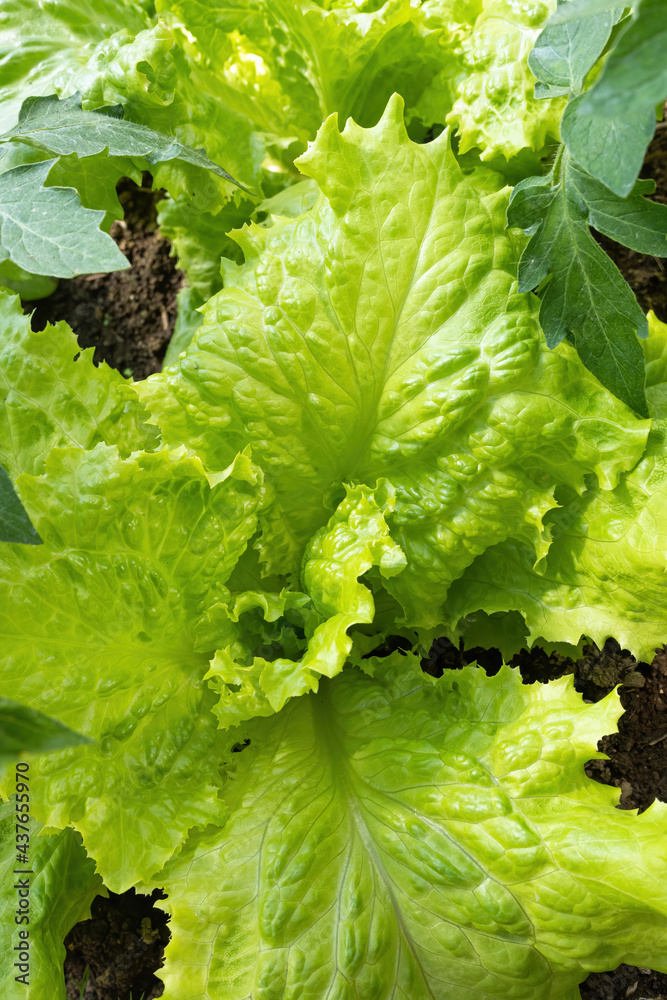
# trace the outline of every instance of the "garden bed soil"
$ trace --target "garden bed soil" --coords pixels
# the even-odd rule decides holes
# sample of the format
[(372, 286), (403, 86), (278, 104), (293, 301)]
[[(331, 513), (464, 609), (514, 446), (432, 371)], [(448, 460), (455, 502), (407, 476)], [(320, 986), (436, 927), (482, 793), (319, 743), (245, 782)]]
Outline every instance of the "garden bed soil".
[[(176, 318), (176, 295), (184, 280), (170, 255), (170, 245), (155, 231), (156, 194), (125, 181), (119, 193), (126, 211), (125, 222), (113, 224), (112, 235), (133, 266), (127, 271), (62, 281), (52, 297), (34, 304), (33, 325), (38, 328), (65, 318), (78, 335), (82, 346), (95, 346), (95, 356), (137, 380), (159, 370)], [(578, 662), (536, 649), (513, 659), (526, 683), (543, 682), (572, 672), (577, 688), (588, 701), (597, 701), (618, 684), (625, 713), (620, 719), (618, 733), (604, 737), (599, 747), (610, 759), (592, 761), (586, 766), (589, 777), (621, 789), (620, 808), (645, 810), (656, 797), (667, 802), (667, 650), (659, 651), (652, 664), (638, 664), (611, 639), (601, 651), (589, 646)], [(133, 890), (120, 896), (98, 897), (93, 903), (91, 919), (76, 925), (67, 937), (65, 969), (68, 1000), (141, 1000), (152, 1000), (162, 995), (163, 985), (153, 974), (160, 964), (169, 933), (166, 915), (159, 907), (159, 892), (145, 898)], [(581, 988), (582, 1000), (620, 1000), (627, 997), (646, 1000), (667, 1000), (667, 975), (623, 965), (614, 971), (591, 974)], [(652, 309), (667, 323), (667, 278), (662, 260), (633, 253), (600, 237), (600, 241), (610, 253), (633, 288), (644, 310)], [(435, 675), (476, 660), (492, 674), (500, 667), (500, 653), (496, 650), (464, 650), (439, 639), (423, 667)], [(653, 177), (659, 185), (654, 198), (667, 203), (667, 128), (660, 128), (649, 149), (642, 176)], [(87, 974), (85, 989), (80, 985)]]
[(161, 194), (150, 191), (150, 176), (146, 176), (142, 187), (123, 179), (117, 192), (125, 213), (124, 221), (112, 223), (111, 234), (132, 267), (126, 270), (97, 275), (85, 275), (61, 281), (53, 294), (45, 299), (25, 304), (25, 308), (33, 313), (32, 325), (35, 330), (43, 330), (48, 322), (67, 321), (76, 334), (82, 347), (95, 347), (95, 363), (104, 362), (136, 381), (161, 370), (163, 358), (176, 321), (176, 296), (185, 280), (170, 254), (171, 246), (156, 230), (156, 204)]

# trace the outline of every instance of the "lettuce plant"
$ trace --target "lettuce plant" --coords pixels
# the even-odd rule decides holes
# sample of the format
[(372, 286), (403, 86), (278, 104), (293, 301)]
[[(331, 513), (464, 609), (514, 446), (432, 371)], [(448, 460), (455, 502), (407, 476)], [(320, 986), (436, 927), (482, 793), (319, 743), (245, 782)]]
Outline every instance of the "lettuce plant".
[[(31, 766), (33, 911), (30, 998), (64, 1000), (62, 939), (100, 890), (165, 888), (172, 934), (162, 975), (168, 997), (207, 1000), (356, 998), (574, 1000), (587, 973), (628, 962), (667, 971), (665, 806), (655, 804), (641, 816), (616, 810), (617, 793), (586, 778), (583, 766), (620, 715), (617, 695), (586, 706), (567, 680), (528, 686), (507, 666), (491, 679), (475, 666), (435, 680), (420, 670), (420, 657), (435, 636), (467, 634), (486, 613), (508, 653), (518, 613), (526, 625), (517, 642), (617, 638), (643, 658), (667, 636), (664, 600), (667, 326), (649, 316), (640, 378), (627, 397), (609, 390), (579, 357), (578, 319), (594, 322), (576, 295), (561, 338), (549, 334), (547, 289), (558, 287), (564, 242), (544, 248), (559, 197), (587, 200), (577, 232), (585, 242), (598, 214), (622, 217), (613, 192), (581, 163), (543, 177), (563, 112), (576, 99), (543, 53), (541, 79), (530, 69), (563, 10), (543, 29), (554, 4), (472, 0), (188, 3), (109, 3), (104, 22), (80, 0), (50, 5), (14, 0), (4, 10), (9, 38), (26, 49), (5, 92), (5, 143), (11, 163), (0, 178), (31, 168), (68, 171), (84, 211), (119, 173), (149, 165), (170, 194), (160, 217), (187, 269), (190, 344), (159, 374), (135, 385), (91, 358), (64, 323), (35, 333), (15, 294), (0, 292), (0, 461), (8, 476), (8, 540), (0, 543), (0, 690), (65, 740), (21, 745)], [(10, 804), (0, 815), (0, 867), (10, 873), (15, 861)], [(612, 24), (593, 58), (641, 22), (640, 9)], [(535, 243), (542, 247), (539, 298), (521, 288)], [(661, 224), (640, 190), (623, 202), (626, 212)], [(4, 993), (19, 996), (10, 958), (0, 970)], [(2, 923), (3, 955), (12, 955), (14, 926)], [(1, 789), (12, 796), (17, 772), (8, 768)], [(4, 880), (2, 903), (11, 912), (14, 887)], [(567, 77), (580, 89), (590, 66)], [(385, 654), (392, 635), (407, 648)], [(612, 77), (613, 52), (598, 80)]]

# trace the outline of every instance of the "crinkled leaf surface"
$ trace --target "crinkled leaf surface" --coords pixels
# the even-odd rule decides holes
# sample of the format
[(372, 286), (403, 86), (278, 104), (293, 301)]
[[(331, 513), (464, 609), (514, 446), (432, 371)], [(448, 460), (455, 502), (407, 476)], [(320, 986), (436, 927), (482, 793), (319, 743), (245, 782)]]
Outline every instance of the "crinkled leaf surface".
[(186, 196), (175, 199), (165, 199), (158, 203), (158, 223), (161, 234), (171, 242), (173, 255), (178, 258), (178, 266), (186, 273), (189, 285), (199, 294), (203, 302), (222, 287), (221, 268), (221, 259), (223, 255), (241, 263), (243, 256), (240, 247), (226, 235), (232, 230), (240, 228), (250, 218), (254, 205), (245, 199), (240, 205), (232, 200), (216, 214), (197, 211)]
[[(75, 924), (90, 917), (90, 906), (95, 896), (105, 893), (100, 876), (95, 873), (94, 862), (85, 855), (80, 836), (70, 829), (51, 836), (41, 835), (40, 827), (32, 822), (28, 865), (17, 863), (14, 799), (0, 805), (0, 906), (4, 918), (0, 924), (0, 987), (4, 996), (11, 999), (25, 997), (47, 997), (51, 1000), (66, 1000), (63, 964), (66, 953), (62, 941)], [(20, 944), (18, 933), (21, 929), (29, 931), (29, 988), (14, 980), (19, 971), (13, 965), (18, 959), (15, 947)], [(30, 883), (30, 924), (19, 926), (14, 923), (18, 880), (27, 877)], [(32, 869), (30, 876), (15, 874), (15, 869)]]
[(279, 147), (313, 138), (323, 119), (337, 111), (344, 122), (349, 116), (364, 125), (375, 125), (393, 91), (400, 92), (411, 107), (426, 86), (453, 52), (453, 36), (446, 23), (450, 3), (435, 5), (437, 15), (445, 7), (437, 22), (427, 26), (425, 20), (431, 10), (405, 0), (390, 0), (368, 4), (340, 2), (322, 3), (311, 0), (242, 0), (233, 3), (217, 0), (205, 5), (192, 0), (159, 0), (158, 11), (170, 24), (183, 25), (196, 39), (196, 45), (184, 45), (195, 79), (232, 108), (248, 116)]
[(0, 262), (9, 261), (30, 273), (67, 278), (78, 274), (122, 270), (131, 266), (110, 235), (99, 229), (105, 212), (83, 208), (77, 191), (69, 187), (44, 186), (54, 161), (48, 160), (19, 166), (0, 174)]
[(124, 455), (135, 450), (150, 450), (157, 442), (156, 428), (145, 425), (147, 414), (138, 400), (132, 385), (104, 363), (93, 365), (93, 348), (81, 351), (72, 330), (63, 321), (36, 333), (31, 329), (29, 317), (23, 313), (18, 296), (0, 290), (0, 460), (14, 480), (23, 472), (37, 474), (43, 471), (45, 459), (53, 447), (74, 446), (89, 449), (99, 442), (118, 445)]
[(234, 772), (223, 793), (230, 813), (224, 829), (197, 833), (157, 878), (167, 892), (173, 937), (163, 973), (167, 994), (201, 1000), (284, 997), (429, 1000), (574, 1000), (588, 971), (614, 968), (621, 961), (667, 970), (665, 806), (655, 805), (640, 817), (614, 808), (618, 792), (588, 780), (582, 765), (595, 754), (595, 740), (613, 729), (621, 708), (615, 695), (596, 705), (584, 705), (569, 679), (528, 687), (507, 667), (490, 679), (475, 667), (449, 672), (434, 684), (398, 654), (379, 662), (375, 680), (352, 670), (320, 686), (319, 692), (292, 702), (280, 714), (246, 728), (251, 744), (236, 756)]
[(464, 78), (457, 84), (457, 97), (446, 120), (457, 128), (461, 136), (460, 152), (479, 146), (483, 161), (501, 155), (509, 159), (523, 149), (541, 150), (549, 138), (558, 140), (559, 123), (565, 103), (562, 98), (539, 100), (534, 95), (535, 77), (527, 62), (536, 39), (556, 4), (555, 0), (543, 0), (522, 4), (506, 0), (484, 0), (474, 6), (480, 9), (472, 31), (466, 35), (461, 45)]
[[(394, 506), (393, 490), (388, 493), (382, 484), (375, 495), (364, 487), (351, 488), (325, 528), (316, 533), (306, 552), (302, 577), (306, 595), (284, 592), (280, 597), (249, 593), (237, 595), (230, 610), (214, 609), (211, 615), (221, 617), (222, 631), (211, 636), (218, 648), (207, 676), (220, 696), (214, 710), (224, 728), (254, 717), (279, 712), (290, 698), (317, 689), (321, 677), (333, 677), (342, 670), (354, 643), (347, 630), (355, 624), (373, 622), (375, 608), (372, 593), (358, 578), (376, 565), (385, 579), (403, 571), (406, 557), (389, 536), (386, 515)], [(228, 625), (246, 612), (260, 608), (266, 621), (279, 620), (280, 625), (290, 625), (288, 610), (302, 609), (311, 604), (311, 615), (299, 622), (306, 642), (298, 643), (293, 630), (275, 635), (277, 641), (272, 657), (255, 655), (257, 639), (250, 628), (244, 633)], [(287, 656), (286, 640), (290, 640), (302, 655), (297, 658)], [(222, 640), (231, 637), (230, 645)]]
[(35, 547), (0, 545), (0, 631), (3, 653), (0, 669), (0, 690), (96, 741), (95, 746), (66, 749), (36, 760), (31, 771), (32, 807), (37, 818), (56, 828), (71, 824), (82, 833), (86, 848), (98, 861), (107, 885), (118, 892), (156, 870), (176, 849), (191, 827), (219, 820), (222, 810), (215, 793), (219, 782), (216, 722), (211, 710), (216, 698), (204, 681), (212, 651), (194, 652), (195, 628), (207, 608), (221, 598), (226, 580), (256, 527), (256, 510), (263, 497), (257, 471), (244, 455), (211, 488), (198, 461), (167, 450), (120, 459), (117, 449), (100, 444), (91, 451), (54, 449), (42, 477), (20, 476), (19, 489), (45, 545)]
[(524, 615), (533, 642), (538, 636), (576, 644), (583, 633), (601, 645), (611, 635), (642, 660), (650, 661), (667, 634), (667, 611), (665, 603), (667, 552), (667, 326), (650, 316), (650, 335), (645, 347), (647, 362), (647, 397), (654, 424), (642, 459), (610, 492), (591, 488), (580, 498), (573, 498), (550, 516), (554, 539), (540, 574), (533, 571), (530, 547), (518, 541), (492, 548), (475, 562), (450, 591), (448, 613), (454, 619), (481, 608), (490, 611), (516, 609)]
[(327, 121), (299, 167), (318, 182), (323, 194), (311, 211), (265, 228), (253, 225), (236, 234), (247, 263), (225, 266), (225, 288), (206, 305), (203, 324), (181, 362), (136, 386), (170, 443), (189, 442), (210, 469), (225, 468), (235, 452), (251, 443), (254, 457), (275, 487), (279, 502), (266, 517), (261, 545), (265, 572), (298, 572), (306, 544), (344, 497), (344, 482), (373, 485), (385, 476), (396, 490), (396, 506), (389, 518), (392, 535), (407, 557), (407, 569), (387, 583), (413, 622), (437, 624), (448, 585), (488, 545), (530, 526), (538, 555), (542, 553), (541, 517), (552, 505), (556, 482), (578, 483), (593, 470), (607, 484), (640, 456), (647, 429), (586, 373), (569, 344), (548, 352), (536, 320), (536, 300), (516, 292), (517, 247), (505, 230), (506, 192), (483, 195), (463, 178), (444, 135), (426, 146), (412, 143), (404, 130), (401, 102), (396, 98), (374, 130), (348, 123), (341, 135), (334, 117)]
[[(114, 35), (121, 36), (125, 41), (148, 27), (150, 22), (141, 4), (131, 0), (61, 0), (57, 3), (36, 3), (32, 0), (0, 0), (0, 124), (3, 132), (16, 123), (20, 107), (27, 96), (49, 94), (57, 87), (70, 93), (77, 89), (73, 82), (94, 56), (96, 45)], [(108, 62), (113, 60), (113, 46), (105, 54)]]

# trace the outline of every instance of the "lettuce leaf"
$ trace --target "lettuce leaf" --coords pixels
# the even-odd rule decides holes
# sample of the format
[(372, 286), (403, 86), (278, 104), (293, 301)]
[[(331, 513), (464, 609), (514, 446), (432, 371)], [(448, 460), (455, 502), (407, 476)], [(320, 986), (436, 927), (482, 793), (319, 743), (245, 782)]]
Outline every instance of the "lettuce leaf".
[(350, 116), (363, 125), (375, 125), (393, 91), (399, 91), (411, 106), (443, 64), (443, 48), (450, 35), (443, 17), (435, 27), (426, 26), (421, 5), (402, 0), (357, 5), (344, 2), (321, 3), (310, 0), (237, 0), (202, 4), (192, 0), (159, 0), (157, 10), (171, 26), (184, 25), (193, 41), (181, 41), (199, 85), (248, 117), (278, 150), (297, 144), (303, 149), (327, 116), (336, 111), (344, 122)]
[[(95, 873), (95, 866), (82, 847), (80, 836), (71, 829), (49, 836), (44, 834), (39, 825), (31, 824), (29, 864), (17, 864), (16, 839), (16, 810), (14, 800), (0, 804), (0, 907), (5, 917), (0, 925), (0, 987), (5, 997), (17, 997), (22, 995), (47, 996), (52, 1000), (67, 1000), (62, 966), (66, 955), (63, 939), (75, 924), (90, 917), (90, 906), (96, 895), (106, 895), (100, 876)], [(15, 924), (14, 917), (18, 899), (17, 888), (18, 880), (28, 878), (30, 884), (30, 921), (28, 926)], [(13, 965), (21, 960), (16, 949), (22, 942), (19, 937), (20, 930), (29, 931), (28, 991), (23, 984), (16, 985), (15, 977), (23, 972)], [(31, 875), (16, 874), (16, 869), (32, 869)]]
[(642, 460), (610, 492), (591, 487), (580, 497), (572, 497), (549, 516), (554, 539), (544, 564), (535, 573), (530, 548), (519, 540), (488, 549), (452, 587), (447, 610), (451, 628), (454, 619), (482, 607), (489, 612), (514, 609), (525, 615), (531, 643), (538, 637), (576, 644), (584, 634), (600, 645), (611, 635), (641, 659), (650, 661), (667, 634), (667, 615), (664, 598), (667, 527), (665, 516), (667, 481), (667, 326), (649, 314), (649, 339), (644, 342), (647, 361), (647, 397), (653, 425)]
[[(302, 577), (306, 594), (285, 590), (279, 595), (247, 592), (235, 595), (230, 608), (214, 607), (208, 612), (204, 640), (217, 648), (208, 676), (220, 699), (213, 709), (224, 729), (248, 719), (278, 713), (290, 698), (317, 690), (321, 677), (332, 677), (341, 672), (354, 644), (347, 630), (360, 623), (372, 623), (376, 607), (370, 590), (358, 579), (373, 567), (378, 567), (383, 578), (391, 578), (404, 569), (406, 557), (390, 537), (385, 515), (394, 507), (394, 493), (382, 483), (375, 493), (363, 487), (351, 488), (325, 528), (315, 534), (306, 552)], [(243, 631), (232, 624), (255, 609), (261, 609), (265, 621), (278, 621), (265, 656), (256, 655), (258, 645), (257, 620)], [(298, 655), (287, 656), (288, 642)]]
[(333, 996), (465, 1000), (529, 1000), (574, 999), (588, 971), (612, 968), (623, 961), (667, 970), (664, 925), (667, 912), (665, 806), (656, 804), (640, 817), (614, 808), (619, 791), (592, 782), (584, 775), (583, 762), (598, 755), (594, 741), (613, 728), (621, 710), (615, 694), (596, 705), (584, 705), (569, 679), (528, 687), (506, 666), (492, 679), (475, 667), (449, 672), (435, 684), (398, 652), (379, 663), (374, 680), (354, 670), (321, 684), (318, 692), (292, 702), (277, 716), (255, 722), (245, 731), (251, 742), (235, 759), (223, 796), (230, 812), (224, 828), (197, 833), (155, 879), (167, 891), (173, 938), (162, 975), (168, 995), (229, 1000), (257, 995), (272, 1000), (300, 992), (313, 1000)]
[(549, 140), (559, 140), (559, 124), (566, 102), (561, 98), (542, 100), (534, 98), (535, 78), (527, 63), (536, 38), (556, 5), (555, 0), (541, 0), (523, 4), (505, 0), (484, 0), (478, 5), (481, 9), (472, 29), (463, 39), (461, 47), (462, 78), (457, 81), (456, 98), (445, 121), (457, 127), (461, 137), (460, 152), (479, 147), (482, 160), (489, 160), (500, 155), (509, 160), (524, 149), (540, 151)]
[[(82, 833), (87, 851), (95, 857), (108, 887), (118, 892), (158, 869), (180, 844), (190, 828), (221, 819), (218, 733), (212, 708), (217, 698), (204, 681), (212, 651), (194, 651), (196, 627), (206, 610), (226, 593), (224, 584), (256, 528), (257, 509), (264, 499), (260, 475), (244, 455), (210, 485), (198, 460), (164, 450), (121, 458), (116, 448), (100, 444), (88, 452), (73, 448), (51, 450), (43, 476), (19, 476), (20, 493), (43, 542), (43, 546), (0, 545), (0, 630), (3, 636), (0, 687), (28, 706), (44, 712), (94, 741), (95, 745), (62, 750), (33, 764), (30, 801), (36, 817), (55, 829), (71, 825)], [(122, 836), (108, 838), (112, 829), (122, 831)]]
[(553, 490), (559, 482), (583, 489), (585, 474), (595, 473), (606, 488), (639, 459), (649, 429), (586, 372), (568, 343), (548, 351), (537, 322), (537, 299), (516, 293), (517, 245), (505, 228), (507, 191), (484, 195), (462, 176), (445, 134), (425, 146), (411, 142), (404, 127), (401, 98), (393, 98), (378, 126), (365, 131), (349, 121), (341, 135), (335, 115), (324, 124), (299, 167), (317, 181), (322, 193), (314, 208), (292, 219), (277, 219), (269, 229), (253, 224), (233, 235), (245, 254), (245, 265), (224, 264), (224, 288), (205, 305), (203, 322), (184, 358), (136, 387), (170, 445), (189, 444), (211, 470), (222, 469), (248, 444), (276, 491), (277, 503), (262, 517), (261, 560), (266, 574), (298, 574), (309, 538), (326, 523), (351, 483), (372, 487), (383, 477), (396, 489), (396, 507), (388, 518), (392, 535), (407, 557), (407, 569), (385, 585), (400, 600), (410, 624), (438, 625), (449, 584), (488, 546), (527, 530), (538, 559), (549, 545), (541, 517), (554, 505)]
[(32, 331), (29, 317), (23, 313), (18, 296), (0, 289), (0, 460), (14, 480), (22, 472), (37, 474), (43, 471), (46, 458), (53, 447), (73, 446), (89, 449), (99, 442), (118, 445), (123, 456), (134, 450), (152, 450), (159, 439), (155, 428), (147, 425), (147, 415), (131, 384), (104, 363), (93, 365), (93, 348), (81, 350), (74, 334), (66, 323), (62, 322), (38, 332)]

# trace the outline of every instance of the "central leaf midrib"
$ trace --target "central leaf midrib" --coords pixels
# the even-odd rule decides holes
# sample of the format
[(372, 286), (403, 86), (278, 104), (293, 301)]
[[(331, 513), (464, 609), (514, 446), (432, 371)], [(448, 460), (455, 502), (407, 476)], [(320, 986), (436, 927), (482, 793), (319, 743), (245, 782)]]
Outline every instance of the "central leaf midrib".
[[(428, 993), (432, 1000), (437, 1000), (432, 990), (413, 938), (403, 919), (402, 911), (396, 899), (391, 880), (375, 848), (373, 838), (363, 817), (361, 806), (349, 773), (345, 751), (335, 732), (335, 725), (332, 720), (334, 709), (328, 690), (329, 685), (321, 683), (318, 697), (309, 699), (313, 715), (314, 731), (324, 745), (324, 753), (332, 763), (330, 768), (333, 784), (337, 787), (346, 804), (352, 827), (357, 834), (384, 886), (392, 906), (398, 927), (412, 954)], [(332, 765), (334, 761), (338, 763), (338, 767)]]

